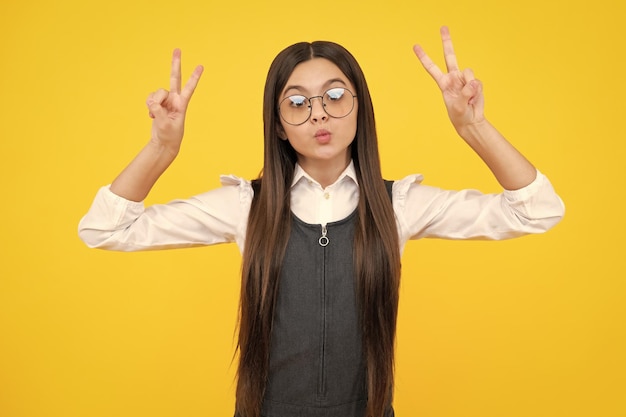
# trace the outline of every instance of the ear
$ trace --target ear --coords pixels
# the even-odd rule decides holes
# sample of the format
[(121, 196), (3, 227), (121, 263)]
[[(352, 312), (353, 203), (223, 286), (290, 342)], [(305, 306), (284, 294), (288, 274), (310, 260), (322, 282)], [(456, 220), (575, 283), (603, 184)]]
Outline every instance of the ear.
[(276, 126), (276, 133), (278, 137), (282, 140), (288, 140), (287, 136), (282, 125), (283, 124), (278, 123)]

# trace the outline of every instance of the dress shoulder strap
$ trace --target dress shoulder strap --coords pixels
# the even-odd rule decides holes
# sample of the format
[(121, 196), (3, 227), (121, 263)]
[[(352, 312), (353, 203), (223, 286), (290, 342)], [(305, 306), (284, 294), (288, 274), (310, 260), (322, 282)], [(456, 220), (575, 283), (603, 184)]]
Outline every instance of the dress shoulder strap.
[(395, 181), (385, 180), (384, 180), (387, 191), (390, 199), (392, 200), (392, 189), (394, 182)]

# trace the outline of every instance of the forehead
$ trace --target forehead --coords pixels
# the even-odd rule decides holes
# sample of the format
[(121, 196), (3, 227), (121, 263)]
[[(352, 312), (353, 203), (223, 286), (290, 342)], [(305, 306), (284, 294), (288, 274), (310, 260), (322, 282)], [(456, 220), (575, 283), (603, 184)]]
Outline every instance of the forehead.
[(332, 85), (343, 85), (354, 92), (354, 88), (348, 79), (338, 66), (329, 60), (324, 58), (314, 58), (297, 65), (288, 79), (283, 92), (297, 90), (304, 93), (318, 94), (322, 90)]

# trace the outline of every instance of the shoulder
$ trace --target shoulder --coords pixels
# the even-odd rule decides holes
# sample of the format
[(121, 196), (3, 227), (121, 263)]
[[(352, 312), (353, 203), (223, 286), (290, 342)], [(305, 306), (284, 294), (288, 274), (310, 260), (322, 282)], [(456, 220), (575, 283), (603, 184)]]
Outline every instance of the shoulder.
[(250, 206), (253, 194), (251, 182), (243, 178), (233, 175), (220, 175), (220, 181), (221, 187), (214, 188), (185, 200), (176, 200), (180, 202), (185, 202), (202, 207), (206, 210), (217, 210), (221, 212), (226, 211), (235, 210), (240, 211), (241, 208), (245, 213)]
[(232, 195), (237, 195), (241, 202), (251, 201), (254, 193), (253, 185), (253, 181), (248, 180), (234, 175), (220, 175), (220, 182), (222, 186), (219, 190), (223, 193), (231, 194)]
[(392, 183), (391, 187), (392, 191), (392, 196), (394, 201), (399, 200), (404, 200), (411, 189), (421, 184), (424, 179), (423, 174), (411, 174), (399, 180), (391, 181), (386, 181), (386, 183)]

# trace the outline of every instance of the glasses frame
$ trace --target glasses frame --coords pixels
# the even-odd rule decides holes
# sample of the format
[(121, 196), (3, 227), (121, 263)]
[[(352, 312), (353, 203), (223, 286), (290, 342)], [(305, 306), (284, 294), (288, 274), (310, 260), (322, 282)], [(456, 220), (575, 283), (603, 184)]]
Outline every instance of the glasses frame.
[[(293, 126), (298, 126), (303, 124), (310, 120), (312, 113), (312, 100), (317, 98), (321, 99), (322, 105), (323, 110), (328, 116), (333, 118), (338, 119), (344, 118), (351, 114), (354, 109), (354, 101), (357, 97), (357, 95), (353, 94), (352, 91), (347, 88), (343, 87), (334, 87), (326, 90), (323, 95), (311, 96), (313, 97), (307, 97), (301, 94), (293, 94), (282, 99), (278, 104), (278, 112), (281, 119), (286, 123)], [(339, 116), (339, 117), (331, 115), (326, 109), (324, 98), (327, 92), (339, 88), (352, 95), (352, 106), (349, 112), (343, 116)], [(284, 101), (294, 96), (301, 96), (308, 100), (308, 115), (306, 119), (300, 123), (292, 123), (286, 120), (281, 111), (281, 106)]]

